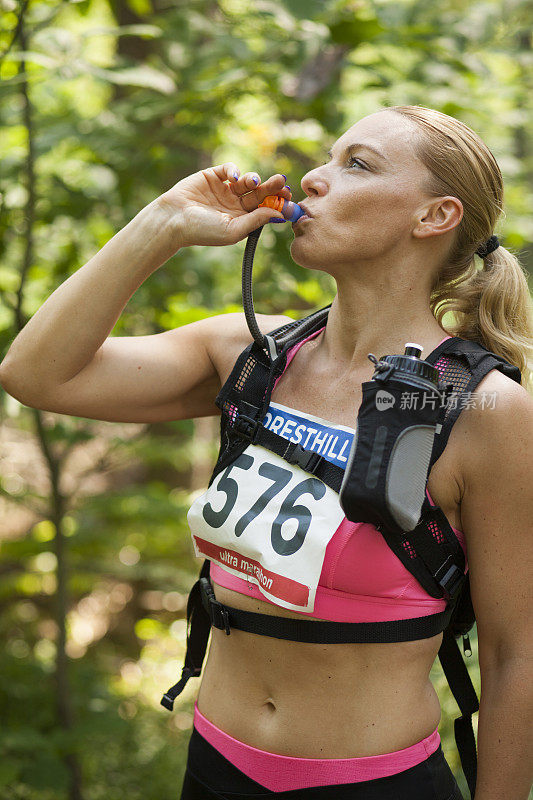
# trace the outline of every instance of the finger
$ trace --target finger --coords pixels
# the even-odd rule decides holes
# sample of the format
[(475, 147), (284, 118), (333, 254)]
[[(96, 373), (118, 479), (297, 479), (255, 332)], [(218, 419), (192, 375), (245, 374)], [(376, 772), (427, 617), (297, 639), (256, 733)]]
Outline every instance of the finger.
[(274, 218), (278, 218), (282, 221), (285, 221), (281, 213), (270, 208), (262, 207), (245, 214), (230, 219), (228, 223), (228, 243), (235, 243), (240, 241), (247, 236), (253, 231), (269, 223)]
[[(286, 179), (286, 175), (274, 175), (262, 185), (262, 188), (266, 187), (267, 191), (272, 194), (273, 193), (282, 196), (286, 199), (290, 199), (292, 194), (291, 187), (285, 184)], [(260, 191), (257, 196), (261, 195), (260, 203), (264, 197)], [(246, 174), (254, 176), (257, 173), (248, 173)], [(238, 189), (239, 184), (236, 185)], [(243, 176), (245, 179), (247, 176)], [(277, 188), (281, 185), (281, 188)]]
[(231, 184), (235, 184), (240, 178), (240, 170), (234, 162), (226, 162), (226, 163), (208, 168), (202, 172), (212, 172), (222, 181), (230, 181)]
[(280, 173), (272, 176), (266, 181), (258, 187), (256, 194), (259, 203), (261, 203), (264, 199), (270, 195), (279, 195), (289, 199), (290, 194), (290, 190), (286, 189), (285, 188), (286, 177)]
[(234, 192), (241, 200), (241, 204), (247, 212), (257, 207), (267, 196), (277, 195), (287, 199), (291, 199), (291, 193), (289, 188), (285, 188), (285, 175), (274, 175), (262, 184), (259, 184), (257, 188), (247, 192), (239, 192), (239, 188), (240, 182), (231, 188)]
[(229, 184), (231, 189), (235, 188), (234, 194), (242, 194), (246, 192), (254, 191), (257, 188), (261, 187), (261, 191), (257, 192), (258, 202), (262, 202), (268, 194), (282, 194), (287, 198), (291, 188), (285, 190), (286, 176), (283, 174), (275, 174), (262, 184), (259, 174), (255, 172), (246, 173), (241, 177), (240, 170), (234, 162), (227, 162), (224, 164), (214, 166), (202, 171), (214, 173), (220, 180)]
[(254, 190), (257, 189), (261, 182), (260, 176), (255, 172), (248, 172), (241, 176), (237, 182), (231, 184), (230, 187), (235, 195), (241, 196)]

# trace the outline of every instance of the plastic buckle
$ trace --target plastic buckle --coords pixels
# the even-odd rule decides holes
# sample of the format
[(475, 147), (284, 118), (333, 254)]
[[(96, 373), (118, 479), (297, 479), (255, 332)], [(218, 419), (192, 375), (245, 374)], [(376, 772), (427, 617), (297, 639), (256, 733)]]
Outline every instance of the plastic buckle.
[(160, 704), (168, 710), (172, 711), (176, 697), (182, 692), (186, 684), (191, 677), (198, 677), (201, 673), (201, 667), (197, 668), (184, 666), (182, 672), (180, 680), (167, 691), (160, 700)]
[(260, 424), (252, 418), (242, 414), (239, 414), (233, 423), (232, 430), (234, 434), (241, 438), (251, 442), (255, 441), (256, 434)]
[(465, 578), (464, 574), (454, 562), (450, 554), (435, 574), (435, 578), (442, 589), (447, 600), (455, 600), (459, 593)]
[(299, 466), (306, 471), (312, 472), (320, 461), (321, 457), (318, 453), (304, 449), (297, 443), (290, 442), (285, 451), (283, 457), (288, 463)]
[(172, 697), (165, 693), (160, 701), (160, 704), (168, 710), (173, 711), (174, 700)]
[(203, 605), (209, 616), (212, 626), (220, 630), (224, 630), (229, 637), (231, 631), (229, 621), (229, 614), (227, 610), (216, 598), (212, 587), (208, 578), (200, 578), (201, 597)]

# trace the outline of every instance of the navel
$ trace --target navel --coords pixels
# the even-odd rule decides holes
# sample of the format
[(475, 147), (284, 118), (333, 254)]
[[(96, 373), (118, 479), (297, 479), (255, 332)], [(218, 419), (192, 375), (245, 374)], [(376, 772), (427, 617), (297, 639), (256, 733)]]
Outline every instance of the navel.
[(275, 711), (276, 707), (271, 698), (268, 698), (264, 703), (265, 707), (270, 711)]

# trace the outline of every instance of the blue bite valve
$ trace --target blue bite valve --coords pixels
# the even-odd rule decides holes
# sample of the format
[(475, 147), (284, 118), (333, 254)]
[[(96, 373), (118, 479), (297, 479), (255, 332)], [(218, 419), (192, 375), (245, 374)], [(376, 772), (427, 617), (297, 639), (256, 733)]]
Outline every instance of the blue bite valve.
[(283, 214), (289, 222), (293, 223), (297, 221), (299, 218), (305, 214), (304, 210), (296, 203), (292, 201), (285, 201), (282, 211)]
[[(282, 214), (286, 221), (293, 223), (295, 222), (305, 213), (299, 205), (290, 200), (287, 200), (278, 196), (268, 196), (263, 202), (258, 205), (261, 207), (268, 207), (280, 212)], [(272, 220), (281, 222), (283, 220)]]

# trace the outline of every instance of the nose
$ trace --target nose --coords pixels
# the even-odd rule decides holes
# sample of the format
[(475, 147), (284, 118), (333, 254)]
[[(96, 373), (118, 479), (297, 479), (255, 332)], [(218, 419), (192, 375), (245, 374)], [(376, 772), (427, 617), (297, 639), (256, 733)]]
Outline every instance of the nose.
[[(308, 198), (313, 198), (325, 197), (328, 192), (328, 184), (321, 171), (322, 166), (320, 166), (308, 172), (301, 180), (301, 186), (302, 190), (306, 196), (302, 201), (305, 205)], [(311, 205), (315, 204), (315, 200), (311, 200)]]

